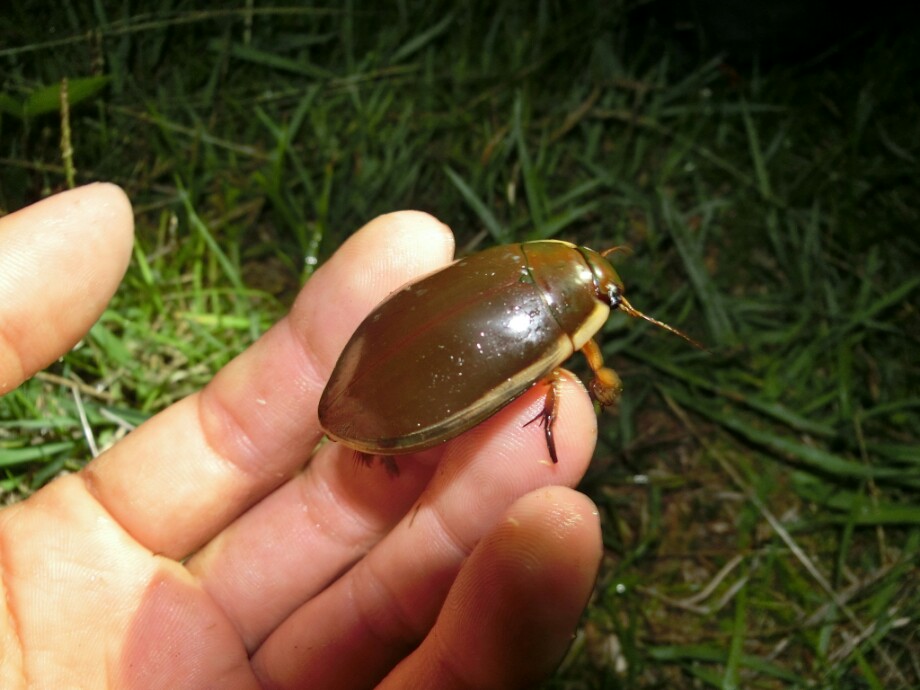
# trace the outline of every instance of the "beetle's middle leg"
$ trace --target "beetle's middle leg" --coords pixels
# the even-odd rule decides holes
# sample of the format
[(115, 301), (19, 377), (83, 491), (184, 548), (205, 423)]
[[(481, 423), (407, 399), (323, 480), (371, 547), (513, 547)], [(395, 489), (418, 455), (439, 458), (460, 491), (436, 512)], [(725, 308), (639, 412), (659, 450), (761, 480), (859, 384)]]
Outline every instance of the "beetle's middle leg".
[(594, 376), (589, 385), (591, 393), (601, 406), (605, 407), (614, 403), (619, 397), (622, 391), (622, 381), (615, 371), (603, 365), (603, 359), (600, 348), (593, 339), (589, 339), (581, 349)]
[(540, 426), (543, 426), (548, 450), (553, 463), (557, 463), (558, 461), (553, 434), (553, 426), (558, 413), (558, 401), (557, 388), (560, 384), (560, 374), (558, 369), (552, 372), (547, 382), (547, 389), (544, 399), (544, 405), (542, 410), (532, 419), (523, 425), (526, 426), (538, 421)]

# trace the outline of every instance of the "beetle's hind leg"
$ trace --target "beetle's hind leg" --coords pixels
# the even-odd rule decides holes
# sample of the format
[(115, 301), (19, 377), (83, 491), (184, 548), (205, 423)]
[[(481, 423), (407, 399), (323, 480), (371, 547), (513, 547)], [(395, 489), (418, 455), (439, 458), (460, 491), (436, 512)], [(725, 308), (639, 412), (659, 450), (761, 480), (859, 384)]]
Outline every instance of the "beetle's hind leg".
[(537, 421), (544, 429), (547, 447), (553, 463), (557, 463), (558, 461), (553, 434), (553, 428), (558, 412), (558, 399), (557, 390), (560, 380), (560, 375), (558, 370), (554, 370), (547, 382), (547, 389), (544, 399), (544, 405), (542, 410), (531, 420), (524, 424), (525, 427)]
[(622, 383), (620, 378), (613, 369), (603, 366), (603, 358), (599, 347), (593, 339), (589, 339), (581, 349), (594, 376), (589, 386), (592, 395), (600, 405), (605, 407), (613, 404), (619, 397), (622, 391)]

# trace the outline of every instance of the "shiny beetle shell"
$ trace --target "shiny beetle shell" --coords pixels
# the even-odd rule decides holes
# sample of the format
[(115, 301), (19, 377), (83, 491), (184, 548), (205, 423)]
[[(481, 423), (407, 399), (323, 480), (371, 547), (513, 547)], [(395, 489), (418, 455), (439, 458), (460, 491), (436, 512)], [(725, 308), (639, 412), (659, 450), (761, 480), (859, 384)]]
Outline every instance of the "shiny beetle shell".
[[(365, 454), (389, 456), (426, 449), (452, 438), (488, 418), (547, 376), (591, 339), (607, 320), (611, 308), (622, 307), (622, 283), (612, 266), (600, 253), (562, 241), (540, 241), (494, 247), (457, 261), (394, 292), (363, 321), (344, 348), (319, 402), (319, 420), (327, 436)], [(547, 441), (555, 461), (550, 429), (552, 417), (546, 413)]]

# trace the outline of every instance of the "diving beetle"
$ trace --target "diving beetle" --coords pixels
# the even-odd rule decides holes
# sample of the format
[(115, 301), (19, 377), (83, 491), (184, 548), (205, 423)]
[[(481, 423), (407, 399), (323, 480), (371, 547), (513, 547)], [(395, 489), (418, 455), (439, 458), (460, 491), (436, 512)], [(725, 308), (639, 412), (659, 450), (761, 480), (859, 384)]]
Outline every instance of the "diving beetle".
[(622, 391), (618, 374), (603, 365), (601, 351), (592, 337), (604, 324), (613, 308), (650, 322), (697, 344), (682, 332), (635, 309), (624, 297), (622, 280), (606, 257), (616, 249), (599, 253), (564, 241), (544, 240), (494, 247), (458, 260), (395, 291), (370, 313), (349, 339), (319, 400), (319, 421), (327, 436), (357, 451), (360, 457), (379, 456), (393, 472), (397, 466), (389, 456), (424, 450), (448, 440), (486, 420), (540, 381), (548, 381), (543, 410), (527, 424), (537, 421), (543, 426), (549, 454), (554, 463), (558, 461), (553, 436), (553, 425), (557, 412), (556, 369), (577, 350), (582, 350), (594, 375), (588, 390), (603, 407), (612, 404)]

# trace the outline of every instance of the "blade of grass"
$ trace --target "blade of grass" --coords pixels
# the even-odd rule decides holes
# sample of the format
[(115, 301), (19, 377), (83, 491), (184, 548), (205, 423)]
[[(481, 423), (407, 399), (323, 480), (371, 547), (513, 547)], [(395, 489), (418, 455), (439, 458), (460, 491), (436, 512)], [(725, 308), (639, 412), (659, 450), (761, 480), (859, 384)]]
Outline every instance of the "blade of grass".
[(531, 221), (534, 233), (538, 236), (547, 236), (545, 228), (545, 195), (536, 169), (530, 157), (525, 138), (522, 120), (523, 98), (520, 92), (515, 97), (513, 110), (512, 131), (521, 168)]
[(905, 486), (920, 488), (920, 472), (907, 472), (899, 468), (875, 467), (846, 459), (816, 447), (811, 446), (787, 436), (780, 435), (774, 430), (758, 428), (739, 417), (731, 410), (724, 407), (720, 410), (675, 388), (668, 390), (667, 394), (688, 408), (706, 417), (750, 442), (767, 449), (778, 456), (789, 459), (814, 471), (834, 477), (852, 479), (870, 479), (898, 482)]
[(73, 442), (62, 441), (49, 443), (23, 448), (0, 448), (0, 467), (10, 467), (24, 463), (49, 460), (61, 453), (70, 453), (75, 449), (77, 444)]
[(238, 44), (234, 44), (225, 49), (220, 39), (212, 39), (208, 44), (208, 50), (220, 54), (226, 52), (235, 59), (271, 69), (303, 76), (311, 77), (322, 80), (328, 80), (333, 78), (335, 74), (324, 68), (307, 61), (303, 56), (293, 59), (285, 58), (273, 53)]
[(727, 345), (735, 343), (738, 338), (722, 299), (721, 293), (706, 269), (699, 246), (691, 238), (687, 225), (664, 190), (659, 190), (658, 198), (665, 229), (673, 240), (698, 300), (704, 310), (709, 330), (718, 344)]
[(177, 186), (179, 190), (179, 197), (184, 207), (191, 227), (204, 241), (217, 260), (222, 269), (225, 276), (234, 288), (241, 292), (245, 292), (246, 288), (240, 276), (239, 271), (217, 242), (205, 224), (194, 210), (188, 193), (181, 183), (177, 181)]
[(508, 244), (511, 240), (506, 230), (498, 221), (486, 205), (476, 194), (470, 186), (465, 182), (461, 176), (447, 165), (443, 169), (451, 183), (455, 186), (497, 244)]
[(435, 24), (404, 43), (393, 55), (390, 59), (391, 64), (396, 64), (410, 57), (423, 49), (448, 30), (454, 20), (455, 15), (455, 11), (449, 11), (441, 20)]
[[(686, 645), (684, 646), (650, 646), (645, 650), (648, 657), (652, 660), (659, 663), (670, 663), (701, 662), (715, 664), (725, 664), (729, 653), (726, 649), (700, 645)], [(796, 682), (802, 679), (798, 675), (764, 659), (750, 654), (740, 654), (739, 659), (740, 666), (777, 679), (792, 682)], [(715, 686), (720, 686), (716, 681)]]

